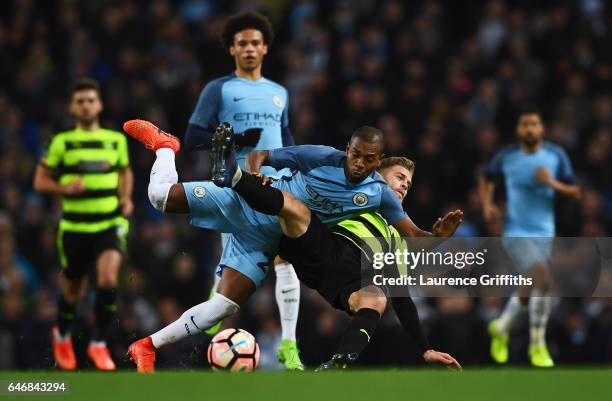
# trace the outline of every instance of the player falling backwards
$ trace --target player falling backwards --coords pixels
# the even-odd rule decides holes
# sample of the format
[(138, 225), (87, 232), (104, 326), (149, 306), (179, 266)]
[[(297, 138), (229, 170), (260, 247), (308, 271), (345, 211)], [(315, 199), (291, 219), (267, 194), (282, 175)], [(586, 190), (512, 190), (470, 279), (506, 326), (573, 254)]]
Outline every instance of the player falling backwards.
[(492, 221), (500, 215), (493, 202), (495, 180), (503, 178), (505, 182), (507, 207), (502, 243), (506, 251), (522, 273), (528, 273), (533, 279), (535, 289), (521, 288), (516, 296), (511, 297), (500, 317), (489, 324), (488, 329), (491, 339), (491, 357), (498, 363), (507, 363), (509, 332), (513, 322), (528, 304), (529, 311), (530, 343), (528, 352), (532, 366), (551, 367), (555, 365), (546, 346), (545, 332), (551, 308), (551, 298), (547, 296), (551, 283), (551, 273), (548, 263), (555, 234), (554, 198), (556, 193), (579, 200), (581, 192), (575, 181), (569, 158), (562, 147), (543, 141), (544, 129), (540, 113), (534, 110), (526, 110), (519, 115), (516, 130), (519, 143), (505, 148), (493, 158), (480, 181), (480, 192), (485, 220)]
[[(274, 32), (268, 18), (255, 13), (246, 13), (234, 16), (228, 19), (222, 31), (221, 41), (234, 60), (235, 70), (232, 74), (213, 80), (205, 86), (189, 121), (184, 143), (187, 149), (210, 149), (214, 129), (222, 121), (228, 121), (238, 132), (234, 138), (237, 148), (237, 160), (239, 165), (244, 167), (244, 158), (252, 149), (272, 149), (295, 144), (288, 123), (288, 93), (284, 87), (262, 76), (262, 62), (273, 41)], [(289, 370), (303, 370), (303, 365), (300, 359), (295, 335), (299, 309), (300, 285), (294, 270), (291, 265), (277, 258), (275, 262), (276, 284), (275, 293), (281, 321), (282, 337), (277, 359)], [(221, 322), (205, 331), (212, 335), (218, 332)], [(215, 274), (215, 280), (211, 293), (212, 297), (221, 278)], [(230, 235), (221, 233), (224, 248)], [(271, 168), (264, 172), (273, 177), (276, 172)]]
[(124, 134), (99, 127), (99, 115), (103, 108), (98, 82), (88, 79), (81, 79), (75, 83), (71, 91), (70, 112), (76, 119), (76, 129), (59, 133), (53, 137), (46, 156), (36, 169), (33, 186), (36, 191), (62, 195), (63, 212), (57, 236), (58, 253), (62, 270), (60, 276), (62, 294), (59, 300), (57, 324), (53, 328), (52, 338), (54, 358), (58, 367), (67, 370), (76, 369), (77, 362), (72, 345), (70, 331), (75, 315), (76, 306), (85, 293), (88, 275), (95, 271), (97, 285), (94, 305), (95, 329), (93, 337), (87, 349), (87, 354), (99, 370), (114, 370), (115, 366), (105, 342), (115, 318), (116, 308), (116, 290), (128, 224), (125, 218), (132, 213), (133, 207), (131, 199), (133, 176), (129, 164), (127, 142)]
[[(371, 265), (364, 266), (363, 261), (372, 261), (374, 252), (393, 252), (405, 245), (398, 232), (391, 227), (381, 215), (375, 212), (368, 212), (342, 221), (330, 228), (316, 223), (310, 225), (304, 234), (297, 238), (282, 237), (279, 246), (279, 253), (288, 260), (293, 261), (298, 276), (304, 284), (316, 290), (333, 306), (353, 316), (333, 357), (321, 365), (317, 370), (342, 369), (354, 363), (369, 342), (381, 317), (385, 311), (388, 301), (384, 287), (371, 285)], [(451, 356), (431, 349), (421, 328), (417, 309), (409, 296), (391, 298), (391, 302), (401, 324), (413, 339), (424, 360), (428, 362), (439, 362), (461, 370), (459, 363)], [(401, 157), (383, 158), (377, 170), (402, 203), (411, 186), (415, 166), (411, 160)], [(391, 272), (385, 271), (386, 275), (398, 276), (397, 266), (390, 266)], [(284, 227), (291, 225), (291, 221), (285, 221)], [(446, 234), (451, 234), (452, 226)]]
[[(291, 204), (298, 205), (300, 200), (318, 213), (325, 224), (333, 224), (352, 215), (377, 210), (405, 236), (432, 235), (416, 227), (403, 210), (398, 199), (379, 174), (374, 171), (382, 156), (382, 134), (374, 128), (362, 127), (355, 132), (345, 152), (322, 146), (296, 146), (268, 151), (271, 166), (277, 168), (288, 167), (294, 169), (293, 175), (276, 181), (271, 186), (261, 187), (259, 177), (242, 172), (234, 161), (229, 168), (222, 169), (233, 140), (233, 131), (228, 124), (220, 124), (213, 140), (214, 171), (223, 173), (220, 185), (233, 185), (233, 189), (221, 188), (210, 182), (179, 183), (174, 162), (174, 154), (181, 147), (178, 140), (149, 123), (141, 120), (133, 120), (124, 124), (124, 130), (156, 153), (157, 158), (152, 168), (149, 186), (149, 199), (155, 207), (166, 212), (191, 214), (191, 223), (196, 226), (232, 233), (221, 259), (221, 279), (216, 293), (211, 299), (188, 310), (176, 321), (149, 337), (140, 340), (130, 346), (129, 353), (141, 372), (154, 370), (155, 349), (208, 328), (222, 319), (238, 311), (241, 304), (254, 292), (265, 276), (270, 255), (276, 255), (278, 242), (284, 230), (279, 225), (279, 218), (272, 215), (282, 209), (291, 210)], [(263, 207), (266, 214), (255, 211), (238, 193), (249, 198), (249, 193), (263, 190), (275, 197), (259, 203), (257, 208)], [(456, 211), (439, 220), (433, 229), (453, 232), (461, 218), (461, 211)], [(285, 217), (280, 217), (281, 226)]]

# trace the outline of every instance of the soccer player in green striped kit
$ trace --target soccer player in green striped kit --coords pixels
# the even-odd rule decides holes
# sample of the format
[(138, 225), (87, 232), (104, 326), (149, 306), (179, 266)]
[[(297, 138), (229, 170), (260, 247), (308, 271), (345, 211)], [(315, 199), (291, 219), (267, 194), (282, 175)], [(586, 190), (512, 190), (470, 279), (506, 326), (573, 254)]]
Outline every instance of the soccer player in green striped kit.
[(33, 188), (37, 191), (61, 196), (63, 212), (57, 236), (58, 253), (62, 270), (60, 276), (62, 294), (58, 302), (58, 315), (57, 322), (52, 331), (53, 352), (56, 363), (61, 369), (74, 370), (77, 364), (70, 335), (70, 328), (74, 319), (76, 306), (84, 295), (88, 275), (95, 272), (97, 285), (94, 309), (95, 315), (95, 331), (86, 353), (99, 370), (115, 370), (115, 365), (108, 350), (105, 340), (115, 318), (116, 306), (116, 290), (128, 226), (127, 217), (133, 212), (131, 197), (133, 186), (133, 175), (129, 165), (126, 137), (121, 133), (99, 127), (99, 115), (103, 109), (99, 84), (87, 78), (76, 81), (71, 90), (69, 109), (77, 124), (74, 129), (56, 134), (52, 139), (47, 152), (36, 169)]

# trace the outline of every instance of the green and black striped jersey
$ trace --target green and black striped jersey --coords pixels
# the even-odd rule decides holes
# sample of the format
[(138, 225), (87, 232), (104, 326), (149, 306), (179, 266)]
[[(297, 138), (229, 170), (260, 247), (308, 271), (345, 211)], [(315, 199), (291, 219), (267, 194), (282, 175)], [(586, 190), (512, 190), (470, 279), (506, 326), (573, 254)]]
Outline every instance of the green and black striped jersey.
[(119, 186), (119, 170), (129, 166), (129, 158), (126, 138), (122, 133), (105, 129), (99, 129), (95, 131), (85, 131), (78, 129), (58, 133), (52, 138), (46, 157), (43, 161), (43, 165), (56, 171), (60, 185), (68, 184), (81, 177), (85, 191), (82, 194), (68, 196), (64, 195), (62, 199), (63, 214), (60, 223), (60, 230), (88, 233), (97, 232), (116, 226), (126, 226), (127, 222), (120, 212), (118, 192)]
[[(368, 212), (342, 221), (331, 228), (332, 232), (343, 236), (352, 242), (355, 246), (361, 250), (363, 255), (371, 262), (374, 260), (374, 253), (394, 253), (399, 249), (404, 249), (407, 245), (398, 232), (378, 213)], [(397, 267), (400, 274), (406, 274), (406, 266), (398, 264)]]

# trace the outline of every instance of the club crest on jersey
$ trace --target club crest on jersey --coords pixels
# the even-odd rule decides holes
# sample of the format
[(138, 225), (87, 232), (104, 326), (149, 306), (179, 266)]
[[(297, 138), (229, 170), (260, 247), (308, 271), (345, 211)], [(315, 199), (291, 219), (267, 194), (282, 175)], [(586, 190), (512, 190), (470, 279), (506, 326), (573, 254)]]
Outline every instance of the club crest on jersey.
[(364, 206), (368, 203), (368, 199), (367, 195), (361, 192), (359, 192), (354, 195), (352, 200), (355, 205), (360, 207)]
[(281, 108), (283, 107), (283, 103), (281, 99), (278, 95), (274, 95), (272, 99), (274, 104), (278, 107)]
[(194, 195), (199, 198), (201, 198), (205, 196), (206, 192), (204, 188), (204, 187), (199, 186), (194, 188)]

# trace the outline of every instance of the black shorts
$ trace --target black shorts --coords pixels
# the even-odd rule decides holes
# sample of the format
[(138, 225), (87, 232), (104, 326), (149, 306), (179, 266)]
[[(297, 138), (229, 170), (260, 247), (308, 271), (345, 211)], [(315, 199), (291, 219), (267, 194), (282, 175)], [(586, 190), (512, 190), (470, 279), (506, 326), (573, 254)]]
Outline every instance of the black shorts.
[(349, 239), (334, 233), (320, 221), (316, 215), (312, 214), (311, 222), (305, 234), (298, 238), (290, 238), (282, 235), (279, 245), (279, 256), (292, 264), (300, 281), (309, 287), (316, 290), (335, 308), (351, 313), (348, 303), (348, 299), (352, 293), (362, 288), (361, 257), (361, 252)]
[(107, 250), (115, 249), (120, 252), (124, 251), (123, 241), (119, 234), (119, 227), (112, 227), (103, 231), (92, 233), (86, 233), (67, 231), (59, 231), (58, 248), (62, 270), (66, 277), (74, 279), (82, 278), (90, 272), (95, 270), (96, 263), (98, 258), (101, 253)]

